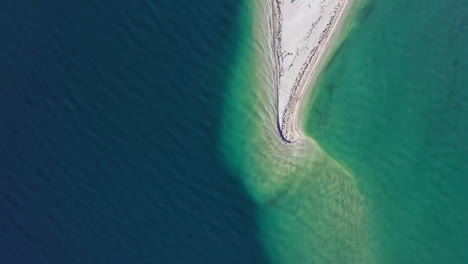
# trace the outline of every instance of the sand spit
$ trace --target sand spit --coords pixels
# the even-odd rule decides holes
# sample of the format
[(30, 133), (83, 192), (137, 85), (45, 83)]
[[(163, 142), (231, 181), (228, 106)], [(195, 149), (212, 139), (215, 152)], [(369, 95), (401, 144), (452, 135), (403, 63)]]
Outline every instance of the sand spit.
[(271, 22), (275, 83), (277, 102), (278, 130), (283, 139), (288, 142), (295, 142), (302, 136), (298, 128), (297, 117), (301, 100), (306, 90), (318, 69), (333, 35), (347, 10), (350, 0), (271, 0)]

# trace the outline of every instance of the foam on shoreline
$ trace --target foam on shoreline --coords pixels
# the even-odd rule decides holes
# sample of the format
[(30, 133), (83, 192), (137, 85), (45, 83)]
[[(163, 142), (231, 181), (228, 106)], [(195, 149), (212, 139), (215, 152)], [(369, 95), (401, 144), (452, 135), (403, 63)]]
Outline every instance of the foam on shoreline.
[(278, 129), (281, 136), (286, 142), (297, 142), (303, 135), (298, 128), (298, 113), (301, 102), (307, 89), (318, 72), (333, 38), (349, 9), (350, 0), (271, 0), (270, 8), (271, 12), (270, 28), (271, 28), (274, 83), (276, 93)]

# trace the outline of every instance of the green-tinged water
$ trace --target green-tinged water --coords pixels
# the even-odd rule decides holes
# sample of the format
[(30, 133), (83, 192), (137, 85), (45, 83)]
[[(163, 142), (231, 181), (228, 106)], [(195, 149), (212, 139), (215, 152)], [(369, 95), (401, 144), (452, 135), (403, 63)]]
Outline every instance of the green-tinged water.
[(468, 263), (468, 79), (468, 0), (433, 0), (419, 1), (397, 0), (379, 1), (372, 2), (361, 15), (354, 32), (350, 34), (322, 75), (318, 87), (318, 91), (311, 105), (306, 130), (332, 156), (353, 173), (366, 203), (372, 250), (379, 263)]
[[(267, 20), (269, 10), (259, 1), (246, 5), (242, 24), (240, 28), (244, 39), (240, 41), (236, 64), (233, 69), (226, 98), (225, 119), (221, 140), (223, 152), (230, 167), (241, 179), (259, 206), (258, 218), (260, 231), (259, 235), (272, 263), (367, 263), (371, 261), (367, 233), (367, 215), (363, 199), (352, 176), (317, 146), (315, 142), (307, 138), (297, 144), (285, 144), (280, 138), (275, 128), (274, 95), (272, 81), (269, 36)], [(244, 20), (249, 13), (252, 20)]]
[(357, 3), (342, 33), (342, 41), (337, 42), (331, 57), (314, 87), (313, 98), (304, 113), (304, 131), (311, 137), (295, 144), (284, 144), (276, 132), (268, 25), (268, 1), (246, 1), (239, 27), (241, 37), (225, 96), (224, 121), (221, 131), (220, 145), (227, 164), (242, 181), (258, 205), (259, 236), (272, 263), (467, 263), (468, 255), (465, 250), (468, 241), (468, 150), (465, 144), (468, 140), (468, 2), (461, 0), (439, 1), (368, 0)]

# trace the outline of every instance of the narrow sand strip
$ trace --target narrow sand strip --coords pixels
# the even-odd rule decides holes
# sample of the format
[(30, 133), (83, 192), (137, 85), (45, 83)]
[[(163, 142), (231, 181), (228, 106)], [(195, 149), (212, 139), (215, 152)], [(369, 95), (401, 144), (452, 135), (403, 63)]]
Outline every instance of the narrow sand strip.
[(278, 129), (283, 139), (288, 142), (297, 141), (302, 135), (298, 128), (297, 119), (300, 103), (307, 88), (317, 73), (325, 57), (324, 55), (330, 45), (330, 41), (342, 22), (351, 0), (271, 0), (271, 23), (274, 64), (275, 87), (277, 102)]

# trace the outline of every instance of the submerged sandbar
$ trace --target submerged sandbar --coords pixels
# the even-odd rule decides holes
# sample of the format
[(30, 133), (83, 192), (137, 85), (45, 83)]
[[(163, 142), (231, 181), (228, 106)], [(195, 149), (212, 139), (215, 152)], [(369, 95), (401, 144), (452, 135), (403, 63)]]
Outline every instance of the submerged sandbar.
[(277, 105), (278, 130), (283, 139), (288, 142), (293, 142), (299, 139), (301, 134), (297, 127), (297, 117), (300, 103), (306, 89), (310, 84), (329, 46), (330, 40), (345, 13), (350, 0), (271, 0), (271, 21), (274, 76)]

